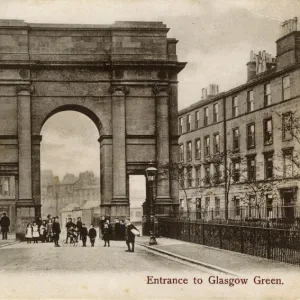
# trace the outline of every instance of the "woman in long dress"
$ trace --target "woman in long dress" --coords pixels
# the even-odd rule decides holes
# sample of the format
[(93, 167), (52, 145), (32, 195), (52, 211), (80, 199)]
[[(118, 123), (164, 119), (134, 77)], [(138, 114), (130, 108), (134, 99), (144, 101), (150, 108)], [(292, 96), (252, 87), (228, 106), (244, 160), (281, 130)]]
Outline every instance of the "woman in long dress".
[(40, 236), (39, 233), (39, 229), (38, 225), (34, 222), (32, 228), (33, 232), (32, 237), (33, 235), (33, 241), (34, 243), (38, 243), (38, 240)]
[(32, 230), (32, 226), (29, 222), (29, 224), (27, 224), (25, 237), (27, 241), (27, 243), (31, 243), (33, 235), (32, 237), (32, 233), (33, 234)]

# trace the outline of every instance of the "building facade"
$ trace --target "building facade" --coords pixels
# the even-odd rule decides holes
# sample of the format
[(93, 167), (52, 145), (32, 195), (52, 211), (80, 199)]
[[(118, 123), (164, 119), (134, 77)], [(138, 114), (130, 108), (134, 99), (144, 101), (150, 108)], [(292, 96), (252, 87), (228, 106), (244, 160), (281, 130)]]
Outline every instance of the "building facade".
[(247, 83), (220, 94), (214, 84), (202, 92), (202, 100), (180, 111), (178, 120), (180, 137), (179, 143), (180, 153), (180, 160), (184, 167), (186, 176), (184, 186), (180, 191), (181, 210), (186, 211), (188, 204), (195, 217), (213, 219), (219, 218), (240, 219), (257, 217), (264, 218), (296, 218), (297, 205), (300, 205), (299, 176), (299, 139), (298, 132), (299, 128), (300, 98), (300, 31), (297, 31), (297, 19), (286, 21), (282, 26), (282, 36), (276, 41), (277, 47), (276, 60), (264, 51), (255, 54), (251, 51), (250, 60), (247, 65), (247, 74), (248, 78)]

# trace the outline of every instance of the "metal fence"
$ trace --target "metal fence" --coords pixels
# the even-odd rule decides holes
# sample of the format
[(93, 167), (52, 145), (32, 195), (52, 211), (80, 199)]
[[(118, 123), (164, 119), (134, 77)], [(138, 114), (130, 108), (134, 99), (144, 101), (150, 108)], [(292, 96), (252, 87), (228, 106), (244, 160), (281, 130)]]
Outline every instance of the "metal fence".
[(250, 255), (257, 256), (291, 264), (300, 265), (300, 230), (295, 228), (287, 229), (282, 229), (266, 227), (264, 228), (260, 227), (240, 226), (235, 225), (215, 224), (197, 222), (171, 219), (172, 218), (159, 218), (159, 233), (161, 236), (185, 241), (195, 243), (242, 253)]
[[(267, 207), (251, 208), (251, 209), (247, 206), (239, 206), (238, 208), (228, 209), (228, 219), (236, 222), (241, 221), (245, 221), (249, 222), (263, 220), (270, 220), (278, 223), (293, 224), (296, 222), (300, 223), (300, 206), (286, 206), (276, 205), (278, 206)], [(191, 220), (203, 220), (207, 221), (216, 220), (224, 220), (226, 215), (224, 209), (206, 208), (208, 209), (196, 210), (191, 210), (188, 214), (186, 210), (178, 211), (180, 212), (172, 217), (181, 218), (188, 218)]]

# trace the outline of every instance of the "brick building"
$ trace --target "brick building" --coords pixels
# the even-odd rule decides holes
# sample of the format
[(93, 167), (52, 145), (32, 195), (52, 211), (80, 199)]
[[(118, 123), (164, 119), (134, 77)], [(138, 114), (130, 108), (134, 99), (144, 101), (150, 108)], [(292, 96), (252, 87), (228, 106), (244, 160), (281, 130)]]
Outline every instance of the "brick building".
[[(293, 218), (296, 213), (296, 206), (300, 204), (299, 179), (299, 172), (296, 161), (299, 149), (299, 140), (297, 134), (300, 103), (300, 31), (297, 31), (297, 18), (282, 23), (282, 36), (276, 41), (277, 47), (276, 59), (264, 51), (255, 54), (251, 51), (250, 60), (247, 64), (247, 83), (220, 94), (217, 85), (210, 85), (208, 89), (202, 89), (202, 99), (190, 106), (179, 111), (179, 134), (180, 160), (184, 166), (186, 177), (185, 188), (180, 190), (181, 208), (187, 210), (186, 201), (197, 218), (225, 218), (228, 210), (228, 218), (235, 219), (253, 217), (253, 194), (261, 192), (259, 211), (259, 217), (280, 217)], [(268, 184), (269, 190), (263, 190)], [(252, 186), (257, 186), (256, 191)], [(244, 211), (240, 209), (246, 207)]]

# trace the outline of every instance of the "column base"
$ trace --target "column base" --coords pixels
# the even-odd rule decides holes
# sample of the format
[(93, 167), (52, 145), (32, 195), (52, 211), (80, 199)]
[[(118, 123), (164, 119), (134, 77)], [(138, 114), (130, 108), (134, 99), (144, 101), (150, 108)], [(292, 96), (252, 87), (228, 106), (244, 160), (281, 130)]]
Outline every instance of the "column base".
[(24, 205), (22, 201), (18, 201), (16, 209), (16, 238), (21, 240), (25, 240), (25, 236), (26, 228), (28, 223), (32, 223), (35, 221), (36, 215), (36, 207), (33, 205)]
[(100, 212), (101, 216), (111, 217), (110, 218), (111, 222), (113, 222), (115, 218), (121, 219), (125, 220), (126, 217), (130, 217), (130, 208), (129, 203), (127, 198), (127, 202), (122, 202), (107, 204), (101, 204), (100, 207)]
[(125, 196), (114, 196), (112, 200), (112, 204), (120, 205), (129, 204), (129, 199)]
[(174, 204), (169, 202), (156, 202), (155, 205), (155, 215), (158, 216), (172, 216), (174, 212), (173, 208)]

